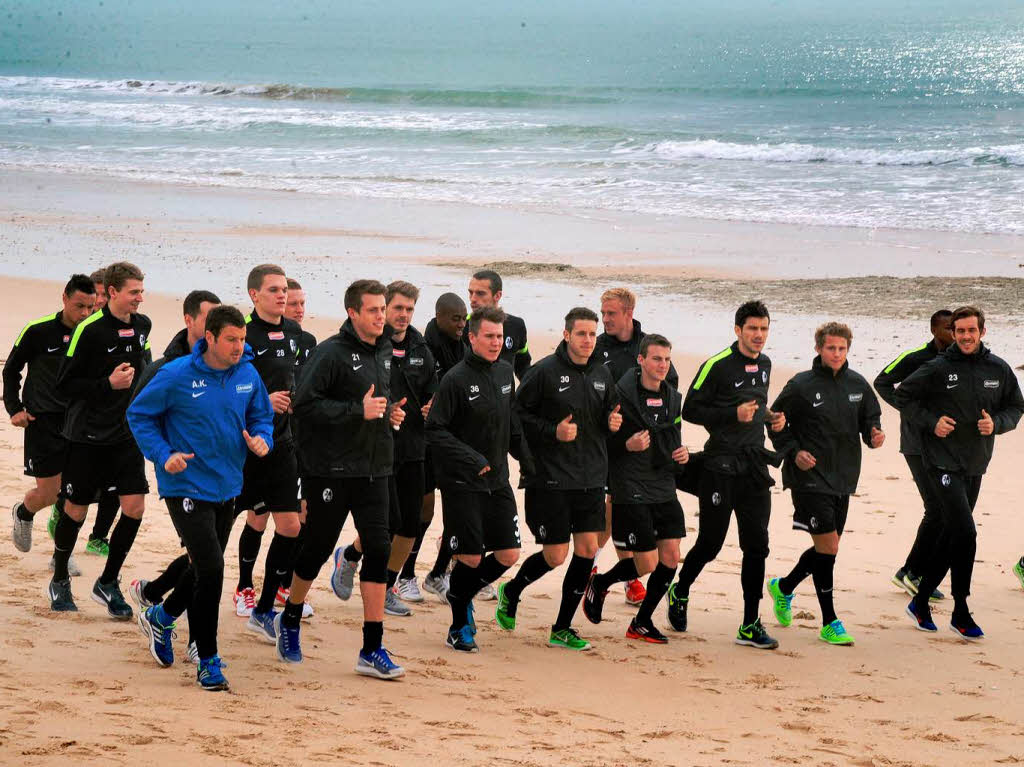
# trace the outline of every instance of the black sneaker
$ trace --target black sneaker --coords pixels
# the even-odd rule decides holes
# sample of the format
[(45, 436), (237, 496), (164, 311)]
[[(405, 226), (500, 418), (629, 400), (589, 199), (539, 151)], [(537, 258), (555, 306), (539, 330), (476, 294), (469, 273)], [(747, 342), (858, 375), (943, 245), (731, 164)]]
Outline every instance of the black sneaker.
[(680, 632), (687, 632), (687, 617), (688, 597), (681, 597), (676, 595), (676, 591), (677, 583), (673, 583), (670, 587), (667, 594), (668, 600), (668, 620), (673, 630)]
[(752, 623), (739, 628), (735, 639), (735, 643), (741, 645), (754, 647), (760, 649), (776, 649), (779, 645), (778, 641), (768, 635), (763, 626), (759, 618)]
[(97, 579), (91, 593), (93, 600), (105, 606), (110, 617), (117, 620), (130, 620), (133, 616), (133, 612), (121, 593), (118, 581), (108, 584), (103, 584)]
[(626, 633), (626, 638), (644, 641), (649, 643), (658, 644), (668, 644), (668, 638), (651, 623), (638, 623), (635, 618), (630, 624)]
[(592, 623), (597, 624), (601, 622), (605, 599), (607, 595), (607, 591), (599, 592), (594, 585), (594, 580), (598, 569), (594, 567), (590, 575), (584, 594), (582, 606), (585, 617)]
[(52, 611), (63, 612), (76, 612), (78, 609), (74, 601), (71, 589), (70, 580), (55, 581), (51, 580), (48, 587), (48, 596), (50, 600), (50, 606)]

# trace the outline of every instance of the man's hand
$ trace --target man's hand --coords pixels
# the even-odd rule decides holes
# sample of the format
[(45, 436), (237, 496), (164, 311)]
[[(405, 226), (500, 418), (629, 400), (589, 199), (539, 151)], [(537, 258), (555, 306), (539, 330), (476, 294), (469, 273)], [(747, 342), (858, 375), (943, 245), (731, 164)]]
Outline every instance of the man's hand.
[(243, 430), (243, 436), (250, 451), (258, 457), (264, 457), (270, 451), (264, 439), (260, 436), (254, 437), (250, 436), (247, 430)]
[(556, 440), (563, 442), (570, 442), (576, 439), (578, 429), (577, 425), (572, 423), (572, 414), (571, 414), (557, 424), (556, 429)]
[(268, 394), (273, 409), (276, 414), (281, 414), (289, 411), (291, 403), (290, 391), (277, 391)]
[(387, 401), (386, 397), (374, 397), (375, 385), (371, 384), (363, 399), (363, 403), (364, 419), (369, 421), (383, 418), (387, 410)]
[(628, 452), (641, 452), (650, 448), (650, 433), (647, 429), (636, 433), (626, 440), (625, 445)]
[(786, 424), (786, 418), (784, 412), (774, 412), (768, 409), (766, 421), (770, 424), (771, 431), (776, 433), (782, 430)]
[(795, 462), (798, 468), (803, 471), (808, 471), (816, 465), (816, 458), (808, 452), (804, 450), (799, 450), (795, 456)]
[(487, 473), (491, 471), (491, 467), (488, 465), (479, 471), (478, 476), (482, 476)]
[(737, 407), (737, 420), (741, 423), (751, 423), (758, 408), (758, 405), (756, 401), (751, 400), (743, 403)]
[(956, 421), (950, 417), (943, 415), (939, 419), (934, 429), (934, 434), (940, 438), (945, 438), (955, 429)]
[(982, 417), (977, 424), (979, 433), (984, 436), (988, 436), (994, 434), (994, 422), (991, 416), (983, 409), (982, 411)]
[(191, 452), (187, 454), (179, 452), (175, 452), (165, 461), (164, 470), (171, 474), (175, 474), (183, 472), (187, 467), (187, 461), (195, 457)]
[(26, 410), (22, 410), (11, 417), (11, 422), (15, 427), (22, 428), (26, 428), (29, 423), (36, 419)]
[(680, 446), (674, 450), (671, 457), (676, 463), (683, 464), (687, 463), (689, 459), (688, 449), (684, 446)]
[(426, 404), (421, 407), (421, 414), (424, 420), (426, 420), (429, 414), (433, 400), (433, 396)]
[(623, 420), (623, 418), (620, 412), (621, 406), (617, 404), (608, 417), (608, 428), (611, 433), (616, 433), (621, 427)]
[(128, 362), (121, 362), (114, 370), (108, 378), (110, 385), (113, 390), (122, 390), (127, 389), (131, 386), (134, 375), (134, 369)]
[(872, 448), (878, 448), (882, 446), (885, 440), (885, 433), (876, 427), (872, 427), (870, 437), (870, 443)]
[(402, 407), (407, 402), (407, 398), (402, 398), (399, 402), (392, 404), (389, 415), (389, 420), (390, 424), (395, 431), (399, 430), (401, 425), (405, 418), (406, 414)]

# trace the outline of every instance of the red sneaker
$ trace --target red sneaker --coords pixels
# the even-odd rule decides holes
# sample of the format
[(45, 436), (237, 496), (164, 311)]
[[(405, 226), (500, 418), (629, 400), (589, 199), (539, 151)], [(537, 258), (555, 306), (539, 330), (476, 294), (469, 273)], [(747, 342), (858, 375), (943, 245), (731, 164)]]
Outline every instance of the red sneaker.
[(627, 604), (634, 606), (639, 606), (644, 600), (646, 596), (646, 589), (639, 579), (635, 579), (625, 583), (625, 600)]
[(669, 639), (652, 624), (649, 625), (639, 624), (634, 619), (630, 624), (626, 633), (627, 638), (655, 644), (667, 644)]

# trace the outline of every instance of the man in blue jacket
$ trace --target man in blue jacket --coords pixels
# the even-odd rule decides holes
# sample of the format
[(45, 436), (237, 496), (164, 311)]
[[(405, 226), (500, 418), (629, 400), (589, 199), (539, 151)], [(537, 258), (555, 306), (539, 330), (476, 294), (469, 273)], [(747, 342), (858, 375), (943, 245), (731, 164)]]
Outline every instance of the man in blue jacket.
[(150, 651), (161, 667), (173, 664), (172, 635), (176, 618), (188, 609), (191, 634), (196, 643), (199, 657), (197, 683), (206, 690), (228, 689), (217, 647), (218, 609), (222, 591), (224, 566), (223, 553), (234, 516), (234, 499), (241, 490), (243, 465), (248, 451), (264, 457), (273, 446), (273, 411), (265, 386), (252, 363), (253, 353), (245, 343), (246, 323), (239, 310), (219, 305), (207, 314), (205, 338), (196, 344), (191, 355), (167, 363), (131, 404), (127, 413), (130, 428), (145, 457), (154, 463), (159, 492), (167, 504), (171, 519), (191, 558), (192, 583), (184, 578), (163, 603), (150, 607), (138, 616), (139, 626), (150, 641)]

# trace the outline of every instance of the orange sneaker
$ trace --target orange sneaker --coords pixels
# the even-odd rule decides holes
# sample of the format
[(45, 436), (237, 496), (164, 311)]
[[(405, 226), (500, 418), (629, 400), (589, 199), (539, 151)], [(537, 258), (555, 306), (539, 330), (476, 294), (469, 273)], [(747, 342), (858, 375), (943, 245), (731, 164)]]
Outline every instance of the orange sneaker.
[(639, 579), (635, 579), (625, 583), (625, 600), (627, 604), (634, 606), (639, 606), (644, 600), (646, 596), (646, 589)]

